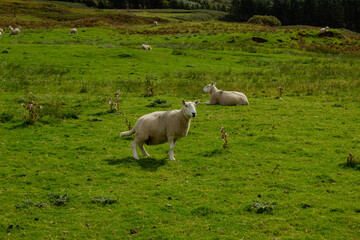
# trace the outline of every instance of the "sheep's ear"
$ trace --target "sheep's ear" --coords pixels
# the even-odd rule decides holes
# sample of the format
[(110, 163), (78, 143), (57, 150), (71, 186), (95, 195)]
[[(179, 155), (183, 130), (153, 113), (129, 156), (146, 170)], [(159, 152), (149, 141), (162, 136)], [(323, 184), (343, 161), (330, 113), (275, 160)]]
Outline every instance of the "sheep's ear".
[(183, 105), (185, 105), (185, 100), (183, 98), (182, 101)]
[(199, 105), (200, 100), (199, 99), (194, 102), (196, 106), (198, 103)]
[(213, 81), (211, 85), (214, 85), (215, 82)]
[(216, 84), (216, 82), (213, 82), (213, 86), (217, 85)]

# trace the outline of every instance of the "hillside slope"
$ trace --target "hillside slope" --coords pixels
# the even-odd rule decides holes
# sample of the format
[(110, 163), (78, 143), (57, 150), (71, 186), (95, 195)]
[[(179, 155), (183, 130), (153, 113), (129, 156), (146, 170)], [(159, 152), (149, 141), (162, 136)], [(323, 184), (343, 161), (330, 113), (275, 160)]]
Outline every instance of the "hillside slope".
[[(9, 0), (0, 1), (0, 21), (3, 26), (13, 25), (14, 26), (21, 26), (27, 28), (43, 28), (66, 27), (83, 27), (106, 26), (134, 25), (139, 24), (147, 24), (151, 23), (156, 19), (152, 17), (137, 16), (134, 14), (116, 11), (106, 11), (90, 9), (83, 9), (73, 8), (54, 3), (44, 2)], [(162, 21), (166, 22), (168, 21), (164, 20)]]

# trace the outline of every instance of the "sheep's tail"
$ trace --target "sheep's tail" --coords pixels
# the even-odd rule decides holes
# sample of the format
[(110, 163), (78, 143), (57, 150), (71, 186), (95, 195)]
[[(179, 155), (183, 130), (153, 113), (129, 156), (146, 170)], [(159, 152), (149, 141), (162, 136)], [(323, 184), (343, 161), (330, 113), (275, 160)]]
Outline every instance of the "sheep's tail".
[(126, 136), (130, 136), (130, 135), (134, 134), (135, 130), (135, 128), (131, 129), (130, 131), (122, 132), (120, 133), (120, 137)]

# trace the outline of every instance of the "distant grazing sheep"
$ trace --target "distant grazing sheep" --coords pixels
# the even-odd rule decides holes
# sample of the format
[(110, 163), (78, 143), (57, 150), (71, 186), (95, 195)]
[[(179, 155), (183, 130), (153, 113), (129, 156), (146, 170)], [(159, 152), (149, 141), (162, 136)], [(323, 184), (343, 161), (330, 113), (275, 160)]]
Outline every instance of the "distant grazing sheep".
[(152, 50), (152, 49), (150, 45), (142, 44), (141, 47), (141, 49), (146, 50)]
[(154, 21), (154, 25), (157, 26), (158, 26), (158, 22), (156, 21)]
[(75, 32), (78, 36), (78, 32), (77, 28), (72, 28), (69, 33), (69, 37), (71, 34), (75, 34)]
[(170, 147), (170, 150), (168, 154), (170, 160), (175, 160), (174, 155), (174, 147), (177, 140), (183, 137), (187, 136), (190, 126), (191, 118), (196, 117), (196, 106), (199, 102), (199, 100), (192, 102), (186, 102), (182, 99), (183, 106), (181, 110), (161, 111), (154, 112), (143, 116), (138, 119), (132, 130), (120, 133), (120, 137), (131, 135), (135, 133), (135, 138), (131, 145), (133, 155), (135, 159), (139, 160), (136, 148), (138, 145), (144, 156), (149, 156), (149, 155), (144, 148), (144, 143), (148, 145), (156, 145), (168, 142)]
[(12, 26), (7, 27), (9, 28), (9, 30), (13, 31), (14, 30)]
[(329, 27), (327, 26), (325, 27), (320, 29), (319, 31), (320, 33), (324, 33), (328, 31), (329, 29)]
[[(18, 27), (14, 29), (9, 33), (9, 36), (14, 35), (20, 35), (20, 31), (21, 27)], [(11, 26), (8, 27), (10, 28), (11, 27), (12, 30), (12, 27)]]
[(4, 30), (0, 28), (0, 39), (2, 37)]
[(213, 83), (206, 85), (203, 89), (204, 92), (206, 92), (210, 93), (210, 101), (203, 104), (207, 104), (216, 105), (214, 104), (226, 106), (244, 105), (248, 105), (249, 103), (247, 98), (246, 95), (240, 92), (232, 91), (228, 91), (218, 90), (215, 85), (216, 85), (216, 82), (213, 82)]

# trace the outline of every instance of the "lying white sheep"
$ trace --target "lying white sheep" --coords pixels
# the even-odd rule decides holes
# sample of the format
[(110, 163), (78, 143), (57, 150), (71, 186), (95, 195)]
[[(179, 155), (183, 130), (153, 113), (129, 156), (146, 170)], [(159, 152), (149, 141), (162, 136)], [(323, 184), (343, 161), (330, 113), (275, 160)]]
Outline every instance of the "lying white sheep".
[(75, 34), (75, 32), (78, 36), (78, 33), (77, 28), (72, 28), (69, 33), (69, 37), (71, 34)]
[[(9, 36), (14, 35), (20, 35), (20, 31), (21, 27), (18, 27), (14, 29), (9, 33)], [(8, 27), (10, 28), (11, 27), (12, 30), (12, 27), (11, 26)]]
[(139, 160), (136, 148), (138, 145), (144, 156), (149, 156), (149, 155), (144, 148), (144, 143), (148, 145), (156, 145), (168, 142), (170, 147), (170, 150), (168, 154), (170, 160), (175, 160), (174, 155), (174, 147), (177, 140), (183, 137), (187, 136), (190, 126), (191, 118), (196, 117), (196, 106), (199, 102), (199, 100), (192, 102), (186, 102), (182, 99), (183, 106), (181, 110), (161, 111), (154, 112), (143, 116), (138, 119), (132, 130), (120, 133), (120, 137), (132, 135), (135, 132), (135, 138), (131, 145), (133, 155), (135, 159)]
[(158, 22), (156, 21), (154, 21), (154, 25), (157, 26), (158, 26)]
[(213, 82), (213, 83), (206, 85), (203, 89), (204, 92), (206, 92), (210, 93), (210, 101), (203, 104), (209, 104), (214, 105), (216, 104), (226, 106), (244, 105), (248, 105), (249, 103), (247, 98), (246, 95), (240, 92), (232, 91), (228, 91), (218, 90), (215, 85), (216, 85), (216, 82)]
[(329, 27), (327, 26), (325, 27), (320, 29), (319, 31), (320, 33), (324, 33), (328, 31), (329, 29)]
[(141, 49), (146, 50), (152, 50), (152, 49), (150, 45), (142, 44), (141, 47)]

